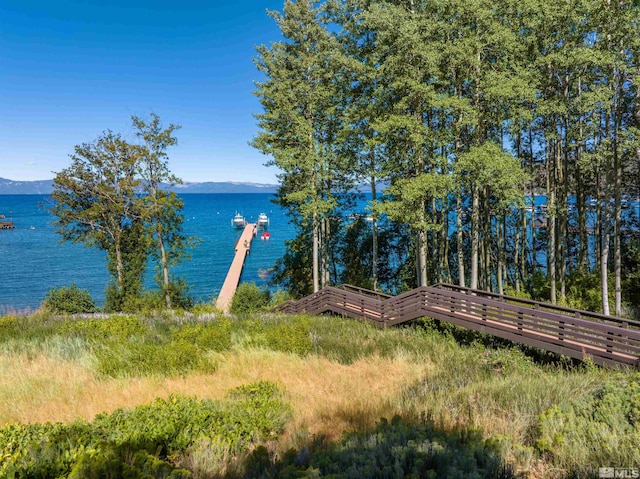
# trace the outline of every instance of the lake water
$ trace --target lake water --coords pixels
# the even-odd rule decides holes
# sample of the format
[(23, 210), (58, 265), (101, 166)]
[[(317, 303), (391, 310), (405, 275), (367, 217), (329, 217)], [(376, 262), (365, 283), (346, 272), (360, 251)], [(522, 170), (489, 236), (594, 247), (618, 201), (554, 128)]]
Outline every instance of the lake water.
[[(49, 289), (73, 283), (89, 291), (99, 305), (103, 303), (105, 288), (109, 280), (104, 252), (87, 248), (80, 244), (62, 243), (52, 224), (53, 218), (45, 209), (51, 198), (45, 195), (0, 195), (0, 213), (13, 220), (16, 228), (12, 230), (0, 230), (0, 315), (11, 311), (38, 307)], [(184, 201), (185, 231), (202, 239), (202, 243), (191, 252), (191, 259), (174, 268), (175, 275), (184, 277), (191, 287), (190, 294), (198, 301), (209, 301), (217, 296), (233, 257), (235, 243), (242, 230), (231, 227), (231, 220), (238, 211), (250, 222), (255, 222), (259, 213), (266, 213), (270, 220), (268, 231), (272, 234), (269, 241), (254, 240), (243, 271), (242, 281), (253, 281), (265, 287), (269, 279), (269, 270), (285, 252), (285, 240), (293, 238), (295, 232), (281, 208), (271, 202), (272, 194), (186, 194), (181, 196)], [(151, 273), (147, 279), (148, 286), (154, 286)]]

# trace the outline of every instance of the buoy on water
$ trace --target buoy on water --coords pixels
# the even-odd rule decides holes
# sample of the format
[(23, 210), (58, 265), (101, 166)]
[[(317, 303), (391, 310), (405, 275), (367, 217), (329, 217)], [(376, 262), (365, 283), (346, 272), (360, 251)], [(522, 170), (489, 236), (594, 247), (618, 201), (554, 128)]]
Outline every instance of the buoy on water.
[(263, 232), (261, 235), (261, 239), (264, 240), (269, 240), (271, 235), (270, 234), (269, 232)]

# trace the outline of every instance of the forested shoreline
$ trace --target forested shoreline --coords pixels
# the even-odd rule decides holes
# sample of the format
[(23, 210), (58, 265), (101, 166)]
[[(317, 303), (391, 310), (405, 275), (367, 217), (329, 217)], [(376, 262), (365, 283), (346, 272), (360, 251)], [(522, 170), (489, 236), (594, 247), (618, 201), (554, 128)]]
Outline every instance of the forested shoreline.
[[(639, 8), (637, 2), (580, 0), (575, 2), (399, 1), (329, 0), (320, 2), (286, 1), (282, 13), (271, 12), (283, 35), (282, 41), (259, 47), (255, 65), (265, 75), (255, 91), (264, 109), (257, 117), (260, 131), (252, 142), (281, 170), (277, 201), (288, 210), (298, 229), (298, 237), (289, 243), (287, 255), (277, 264), (275, 279), (299, 296), (333, 283), (345, 282), (393, 292), (420, 285), (445, 282), (503, 293), (509, 292), (619, 315), (629, 314), (637, 303), (638, 213), (640, 143), (638, 136), (640, 123)], [(358, 185), (369, 184), (371, 195), (367, 220), (344, 221), (345, 212), (352, 210)], [(543, 210), (534, 211), (535, 195), (546, 197)]]

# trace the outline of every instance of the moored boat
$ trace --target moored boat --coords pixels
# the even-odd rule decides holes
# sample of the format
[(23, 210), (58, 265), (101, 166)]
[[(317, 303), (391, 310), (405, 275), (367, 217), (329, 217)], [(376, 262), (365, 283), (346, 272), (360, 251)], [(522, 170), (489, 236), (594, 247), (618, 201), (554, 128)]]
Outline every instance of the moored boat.
[(257, 223), (258, 227), (262, 227), (266, 228), (269, 224), (269, 220), (268, 216), (264, 213), (260, 213), (258, 216)]
[(269, 232), (263, 232), (261, 235), (261, 240), (269, 240), (271, 235)]
[(246, 221), (245, 219), (240, 213), (236, 212), (236, 214), (232, 220), (231, 221), (232, 226), (237, 228), (241, 228), (245, 226), (246, 225)]

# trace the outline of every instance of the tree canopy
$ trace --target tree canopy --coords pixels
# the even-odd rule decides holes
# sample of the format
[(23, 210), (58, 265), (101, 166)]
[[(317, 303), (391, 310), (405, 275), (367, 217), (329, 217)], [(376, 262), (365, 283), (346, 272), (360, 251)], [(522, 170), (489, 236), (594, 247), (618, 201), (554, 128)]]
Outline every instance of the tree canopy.
[(183, 283), (170, 281), (169, 266), (176, 263), (185, 256), (186, 248), (192, 243), (182, 230), (182, 202), (175, 194), (161, 189), (161, 182), (179, 182), (168, 170), (166, 148), (177, 143), (172, 134), (178, 127), (174, 125), (162, 130), (159, 116), (153, 115), (149, 122), (133, 116), (133, 123), (142, 142), (137, 144), (126, 141), (121, 134), (106, 131), (96, 141), (76, 146), (70, 166), (57, 173), (54, 179), (53, 204), (49, 210), (56, 218), (54, 224), (63, 241), (82, 243), (87, 247), (101, 249), (107, 254), (107, 266), (113, 280), (107, 289), (107, 309), (121, 310), (127, 301), (140, 297), (143, 287), (143, 276), (149, 257), (158, 258), (162, 276), (161, 284), (167, 307), (171, 308), (171, 290), (177, 299), (185, 292), (178, 286)]
[[(640, 7), (635, 1), (607, 2), (584, 0), (574, 2), (407, 0), (286, 1), (282, 13), (272, 13), (284, 35), (282, 41), (259, 47), (256, 62), (264, 77), (256, 89), (264, 110), (257, 115), (260, 131), (253, 143), (280, 168), (281, 191), (277, 201), (289, 209), (301, 235), (291, 246), (311, 260), (298, 262), (299, 268), (310, 268), (313, 289), (339, 280), (352, 261), (340, 258), (348, 222), (334, 220), (352, 213), (354, 185), (371, 185), (371, 245), (373, 286), (377, 287), (377, 235), (379, 224), (388, 229), (407, 226), (410, 237), (395, 240), (406, 249), (394, 261), (397, 275), (413, 271), (402, 285), (447, 281), (500, 292), (510, 288), (536, 294), (544, 290), (552, 302), (566, 302), (572, 279), (592, 274), (601, 275), (602, 310), (609, 311), (608, 276), (614, 277), (614, 311), (621, 314), (623, 289), (631, 291), (631, 284), (623, 284), (624, 251), (636, 242), (640, 208), (634, 200), (640, 193), (640, 61)], [(299, 250), (307, 237), (309, 249)], [(536, 284), (542, 276), (547, 287)]]

